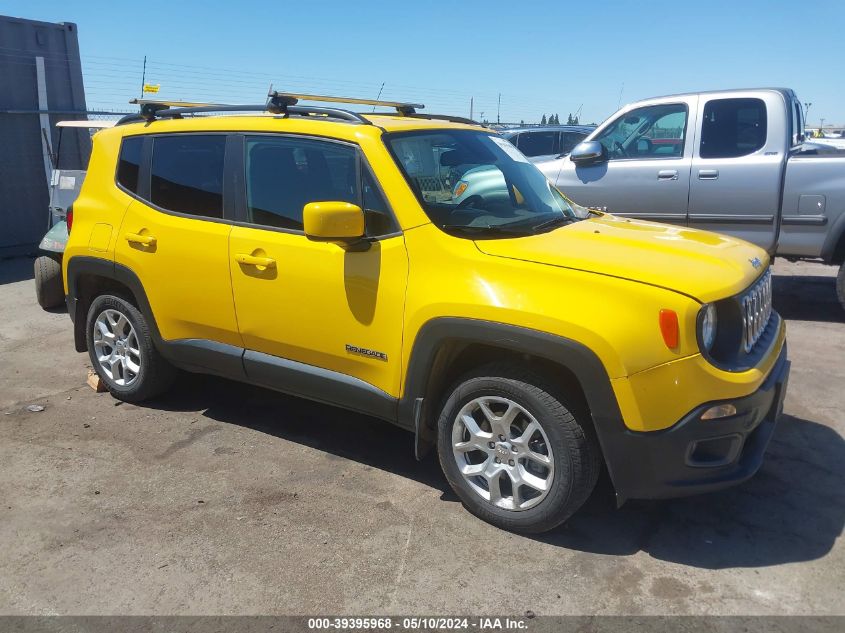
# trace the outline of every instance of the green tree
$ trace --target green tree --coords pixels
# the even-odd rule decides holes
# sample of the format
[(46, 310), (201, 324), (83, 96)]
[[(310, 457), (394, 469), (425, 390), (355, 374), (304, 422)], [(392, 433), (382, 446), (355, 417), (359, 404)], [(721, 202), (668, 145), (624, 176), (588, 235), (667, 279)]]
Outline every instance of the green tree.
[(547, 121), (545, 113), (542, 116), (540, 124), (542, 125), (546, 125), (547, 123)]

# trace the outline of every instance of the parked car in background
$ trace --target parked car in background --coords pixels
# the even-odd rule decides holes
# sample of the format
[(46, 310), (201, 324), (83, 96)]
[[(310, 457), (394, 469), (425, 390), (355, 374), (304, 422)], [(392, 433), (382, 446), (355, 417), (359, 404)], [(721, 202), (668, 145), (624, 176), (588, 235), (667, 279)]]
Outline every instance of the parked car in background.
[[(69, 212), (74, 201), (78, 196), (86, 174), (86, 170), (69, 170), (56, 167), (52, 170), (49, 191), (49, 229), (39, 244), (40, 255), (34, 261), (34, 280), (37, 300), (40, 306), (45, 309), (57, 308), (65, 303), (65, 297), (61, 269), (63, 255), (68, 236)], [(65, 128), (77, 128), (98, 129), (112, 127), (115, 121), (101, 121), (74, 120), (57, 122), (56, 126), (59, 130), (59, 148), (61, 144), (62, 134)]]
[(648, 99), (627, 105), (607, 120), (565, 158), (542, 161), (538, 166), (559, 188), (580, 205), (605, 207), (615, 215), (686, 225), (740, 237), (766, 249), (769, 253), (797, 259), (819, 259), (840, 267), (837, 282), (839, 301), (845, 305), (845, 153), (821, 145), (818, 138), (805, 142), (802, 104), (791, 89), (746, 89), (683, 94)]
[(579, 143), (585, 139), (595, 128), (595, 126), (585, 126), (556, 125), (552, 126), (526, 127), (506, 130), (502, 131), (502, 136), (513, 143), (523, 154), (534, 162), (567, 154)]

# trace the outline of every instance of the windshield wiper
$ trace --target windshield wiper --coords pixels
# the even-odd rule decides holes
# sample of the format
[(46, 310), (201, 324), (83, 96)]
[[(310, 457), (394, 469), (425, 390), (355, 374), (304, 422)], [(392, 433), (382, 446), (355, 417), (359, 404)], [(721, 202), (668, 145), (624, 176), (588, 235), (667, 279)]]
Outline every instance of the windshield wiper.
[(545, 229), (549, 229), (558, 226), (564, 226), (576, 222), (576, 219), (565, 216), (558, 216), (532, 227), (532, 231), (539, 231)]
[(444, 224), (439, 226), (446, 231), (457, 231), (472, 235), (499, 235), (524, 236), (530, 234), (525, 230), (520, 230), (503, 225), (483, 225), (479, 226), (452, 224)]

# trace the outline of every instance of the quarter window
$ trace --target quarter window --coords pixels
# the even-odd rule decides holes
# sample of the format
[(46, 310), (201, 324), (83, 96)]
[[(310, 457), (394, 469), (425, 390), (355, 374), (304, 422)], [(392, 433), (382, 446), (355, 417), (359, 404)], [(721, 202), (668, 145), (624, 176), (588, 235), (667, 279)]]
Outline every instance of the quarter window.
[(150, 191), (150, 201), (157, 206), (167, 210), (211, 218), (223, 218), (223, 190), (224, 158), (226, 139), (224, 135), (171, 135), (155, 137), (153, 143)]
[(119, 156), (117, 174), (117, 182), (121, 185), (128, 191), (134, 193), (138, 193), (138, 187), (142, 148), (143, 142), (143, 137), (139, 136), (125, 138), (122, 143)]
[(274, 227), (297, 230), (303, 230), (303, 208), (308, 202), (325, 201), (342, 201), (359, 204), (359, 193), (357, 163), (357, 153), (353, 148), (333, 143), (301, 139), (258, 137), (246, 139), (246, 175), (248, 218), (251, 223)]
[(760, 99), (752, 98), (713, 99), (705, 105), (702, 126), (701, 146), (699, 154), (703, 158), (733, 158), (748, 155), (762, 148), (766, 144), (767, 130), (767, 115), (765, 103)]
[(610, 159), (654, 159), (679, 158), (683, 156), (688, 114), (686, 104), (662, 104), (634, 109), (622, 115), (612, 123), (594, 139), (604, 145)]

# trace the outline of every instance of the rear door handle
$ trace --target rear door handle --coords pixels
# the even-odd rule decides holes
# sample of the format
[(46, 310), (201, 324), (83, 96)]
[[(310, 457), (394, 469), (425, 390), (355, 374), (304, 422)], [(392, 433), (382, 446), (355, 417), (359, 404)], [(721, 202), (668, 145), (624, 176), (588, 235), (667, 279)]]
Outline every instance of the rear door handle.
[(143, 235), (135, 233), (128, 233), (124, 235), (128, 243), (133, 243), (142, 245), (147, 246), (152, 246), (156, 244), (156, 238), (152, 236), (148, 235)]
[(247, 254), (236, 254), (234, 257), (238, 263), (246, 265), (270, 268), (275, 267), (276, 261), (269, 257), (264, 257)]
[(698, 175), (699, 180), (713, 180), (718, 179), (719, 171), (714, 169), (708, 169), (706, 170), (699, 170)]
[(657, 175), (658, 180), (678, 180), (678, 174), (677, 170), (660, 170)]

